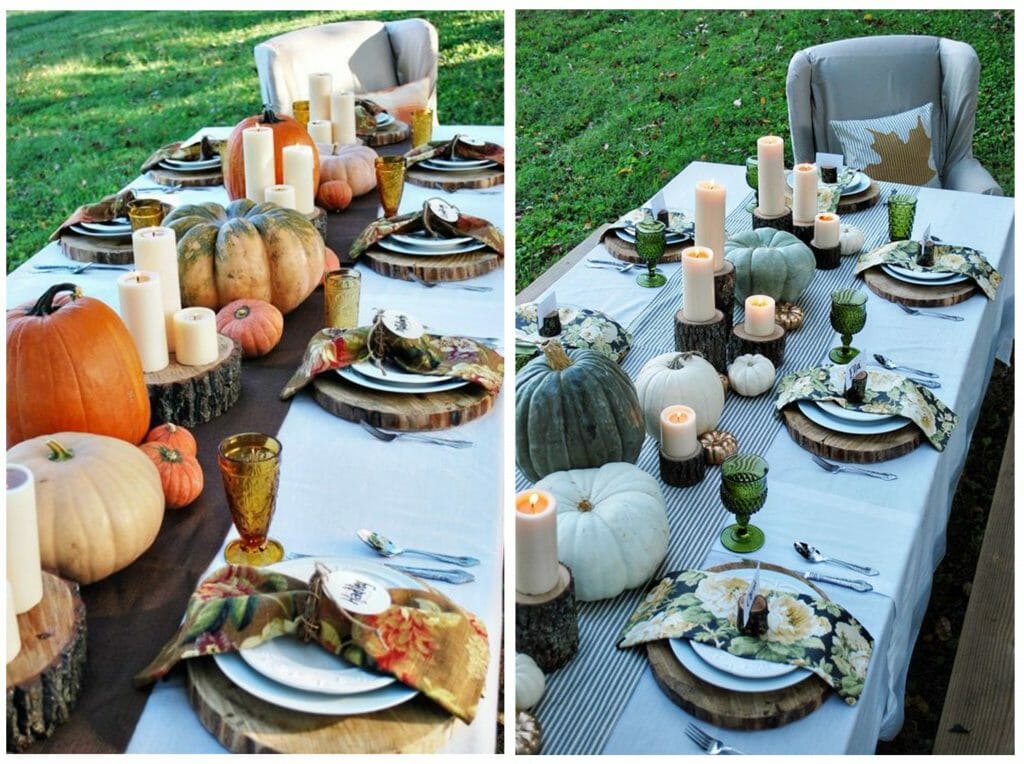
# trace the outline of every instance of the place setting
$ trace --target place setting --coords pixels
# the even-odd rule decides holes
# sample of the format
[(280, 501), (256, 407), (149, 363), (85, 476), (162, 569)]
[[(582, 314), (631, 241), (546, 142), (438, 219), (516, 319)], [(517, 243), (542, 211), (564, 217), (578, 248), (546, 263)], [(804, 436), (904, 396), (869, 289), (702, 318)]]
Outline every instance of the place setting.
[(648, 207), (635, 209), (621, 216), (607, 230), (602, 239), (605, 248), (620, 262), (644, 265), (653, 260), (655, 264), (679, 261), (683, 249), (694, 242), (694, 219), (692, 214), (682, 210), (665, 209), (663, 197), (660, 192)]
[(458, 135), (450, 140), (414, 144), (414, 148), (405, 154), (407, 166), (407, 180), (415, 185), (452, 191), (462, 188), (486, 189), (504, 183), (504, 151), (501, 146), (464, 135)]
[(879, 202), (881, 195), (880, 187), (864, 170), (845, 165), (843, 155), (818, 152), (813, 163), (799, 163), (786, 173), (786, 183), (789, 189), (790, 201), (798, 183), (806, 182), (806, 175), (812, 172), (816, 177), (819, 211), (846, 214), (860, 211), (870, 208)]
[(633, 337), (626, 328), (605, 313), (597, 310), (573, 305), (559, 304), (555, 292), (551, 290), (537, 302), (522, 303), (515, 307), (515, 350), (518, 359), (529, 359), (540, 353), (543, 346), (548, 340), (556, 340), (567, 348), (594, 350), (618, 363), (622, 362), (629, 350)]
[[(51, 241), (58, 240), (62, 251), (71, 260), (96, 266), (127, 266), (133, 263), (133, 231), (146, 227), (159, 226), (170, 207), (158, 199), (138, 197), (133, 189), (124, 189), (116, 194), (108, 195), (98, 202), (80, 206), (50, 236)], [(67, 266), (72, 270), (79, 266)]]
[(371, 99), (355, 97), (354, 104), (356, 135), (365, 145), (373, 147), (389, 145), (403, 141), (410, 137), (410, 125), (403, 121), (399, 120), (385, 108)]
[(204, 135), (199, 141), (184, 145), (180, 142), (171, 143), (156, 150), (142, 163), (141, 172), (156, 183), (168, 186), (201, 187), (219, 185), (223, 183), (222, 156), (225, 146), (225, 141), (215, 141)]

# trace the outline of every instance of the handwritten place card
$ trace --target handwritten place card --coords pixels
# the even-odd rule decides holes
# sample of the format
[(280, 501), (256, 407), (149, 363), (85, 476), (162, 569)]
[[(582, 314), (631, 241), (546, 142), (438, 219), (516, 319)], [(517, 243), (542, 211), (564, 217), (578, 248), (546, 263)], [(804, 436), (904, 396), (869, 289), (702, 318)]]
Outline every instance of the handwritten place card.
[(385, 611), (391, 604), (390, 594), (387, 589), (374, 580), (353, 571), (335, 570), (324, 581), (324, 591), (337, 606), (346, 611), (363, 615), (373, 615)]

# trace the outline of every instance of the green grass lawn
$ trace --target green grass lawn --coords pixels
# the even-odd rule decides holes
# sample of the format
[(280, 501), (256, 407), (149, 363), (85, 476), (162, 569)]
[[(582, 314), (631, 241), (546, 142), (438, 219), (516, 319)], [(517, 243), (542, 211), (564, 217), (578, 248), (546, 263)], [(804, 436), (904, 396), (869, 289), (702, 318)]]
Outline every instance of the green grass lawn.
[(804, 47), (842, 38), (879, 34), (925, 34), (965, 40), (975, 48), (982, 64), (974, 153), (1010, 196), (1014, 193), (1013, 49), (1014, 19), (1013, 11), (672, 11), (519, 11), (516, 16), (517, 206), (517, 291), (523, 288), (598, 226), (643, 202), (694, 159), (739, 164), (755, 150), (757, 137), (770, 132), (789, 137), (785, 82), (791, 55)]
[(186, 137), (204, 125), (232, 125), (260, 109), (260, 95), (252, 47), (269, 37), (302, 27), (357, 18), (392, 20), (416, 15), (428, 19), (439, 31), (438, 115), (442, 123), (503, 124), (503, 15), (497, 11), (437, 12), (150, 12), (62, 12), (12, 13), (7, 16), (7, 272), (44, 246), (48, 236), (76, 206), (117, 191), (138, 175), (139, 166), (155, 147)]

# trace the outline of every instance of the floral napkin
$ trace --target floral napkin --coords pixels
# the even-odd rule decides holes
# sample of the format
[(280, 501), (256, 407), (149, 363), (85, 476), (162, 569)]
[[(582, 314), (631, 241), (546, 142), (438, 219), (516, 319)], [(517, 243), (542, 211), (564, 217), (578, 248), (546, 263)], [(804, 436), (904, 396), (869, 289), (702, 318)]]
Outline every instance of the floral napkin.
[(661, 639), (684, 638), (715, 646), (737, 656), (793, 665), (808, 669), (826, 681), (848, 705), (855, 705), (863, 689), (874, 640), (864, 627), (840, 605), (832, 601), (807, 594), (761, 588), (760, 592), (768, 601), (768, 632), (760, 637), (741, 635), (736, 626), (738, 600), (749, 590), (750, 582), (730, 571), (714, 572), (686, 570), (669, 574), (652, 588), (628, 620), (618, 639), (617, 646), (623, 648)]
[(932, 445), (939, 451), (944, 450), (958, 421), (958, 415), (950, 409), (928, 389), (915, 384), (908, 378), (896, 372), (884, 370), (868, 370), (867, 387), (863, 403), (846, 400), (843, 390), (843, 366), (806, 369), (786, 375), (780, 382), (775, 404), (777, 411), (798, 400), (833, 401), (844, 408), (871, 413), (899, 415), (908, 418), (919, 427)]
[(106, 222), (118, 217), (127, 217), (129, 203), (135, 199), (134, 191), (130, 189), (124, 189), (116, 194), (105, 196), (98, 202), (80, 206), (49, 236), (49, 242), (57, 239), (72, 225), (83, 222)]
[(136, 674), (134, 684), (141, 688), (167, 675), (180, 660), (249, 648), (283, 635), (295, 635), (304, 642), (315, 641), (327, 651), (361, 667), (393, 675), (403, 683), (424, 693), (446, 710), (469, 724), (474, 718), (482, 691), (489, 657), (486, 629), (473, 614), (459, 607), (437, 590), (389, 589), (390, 606), (376, 615), (361, 615), (342, 610), (324, 591), (323, 580), (330, 572), (320, 564), (309, 583), (262, 568), (228, 565), (213, 572), (199, 584), (189, 601), (182, 625), (149, 665)]
[(156, 166), (162, 161), (168, 159), (191, 161), (210, 159), (220, 156), (226, 142), (222, 140), (211, 141), (207, 136), (203, 136), (201, 141), (185, 145), (181, 142), (175, 142), (159, 148), (146, 159), (141, 168), (141, 172), (145, 173)]
[(355, 108), (357, 135), (362, 136), (375, 132), (378, 128), (376, 119), (377, 115), (390, 113), (386, 109), (370, 99), (362, 98), (355, 99)]
[[(628, 330), (605, 314), (597, 310), (561, 305), (558, 309), (562, 331), (558, 339), (565, 347), (595, 350), (620, 364), (630, 349), (632, 337)], [(523, 335), (517, 346), (517, 354), (534, 355), (540, 348), (536, 343), (543, 339), (538, 336), (539, 323), (537, 303), (532, 302), (518, 305), (515, 311), (515, 326), (517, 335)]]
[(430, 142), (424, 146), (416, 147), (405, 154), (407, 167), (428, 159), (439, 157), (451, 159), (456, 157), (466, 159), (483, 159), (492, 161), (504, 168), (504, 150), (502, 146), (489, 142), (470, 139), (463, 135), (457, 135), (450, 140)]
[(1002, 278), (1001, 274), (990, 264), (981, 252), (971, 248), (958, 245), (934, 244), (933, 257), (933, 265), (926, 267), (917, 263), (921, 248), (920, 242), (907, 240), (887, 243), (871, 251), (860, 255), (855, 268), (855, 275), (884, 263), (899, 266), (923, 273), (942, 272), (957, 273), (971, 278), (989, 299), (994, 299)]
[(500, 255), (504, 253), (504, 237), (500, 230), (486, 220), (460, 212), (456, 207), (439, 198), (433, 198), (426, 201), (420, 211), (400, 215), (390, 218), (380, 218), (371, 223), (355, 240), (351, 246), (349, 254), (353, 261), (375, 243), (395, 233), (406, 234), (423, 230), (445, 237), (470, 237), (488, 246)]
[(504, 371), (504, 358), (488, 346), (467, 338), (426, 334), (414, 339), (404, 338), (389, 330), (382, 318), (382, 310), (370, 326), (349, 329), (323, 328), (309, 341), (300, 366), (280, 394), (282, 400), (289, 399), (321, 373), (369, 360), (378, 363), (389, 361), (405, 371), (428, 375), (453, 376), (481, 386), (494, 393), (500, 392)]

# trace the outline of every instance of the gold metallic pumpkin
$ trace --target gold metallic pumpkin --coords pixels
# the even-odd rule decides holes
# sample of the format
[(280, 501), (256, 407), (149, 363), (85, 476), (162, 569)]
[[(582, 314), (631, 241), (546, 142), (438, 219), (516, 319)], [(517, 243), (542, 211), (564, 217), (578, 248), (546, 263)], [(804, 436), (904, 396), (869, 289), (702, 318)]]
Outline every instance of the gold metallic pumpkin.
[(738, 452), (738, 445), (734, 436), (727, 431), (711, 430), (699, 436), (699, 440), (704, 450), (706, 464), (720, 465), (730, 456)]
[(776, 304), (776, 323), (786, 331), (794, 331), (802, 327), (805, 319), (803, 310), (795, 304), (790, 302)]

